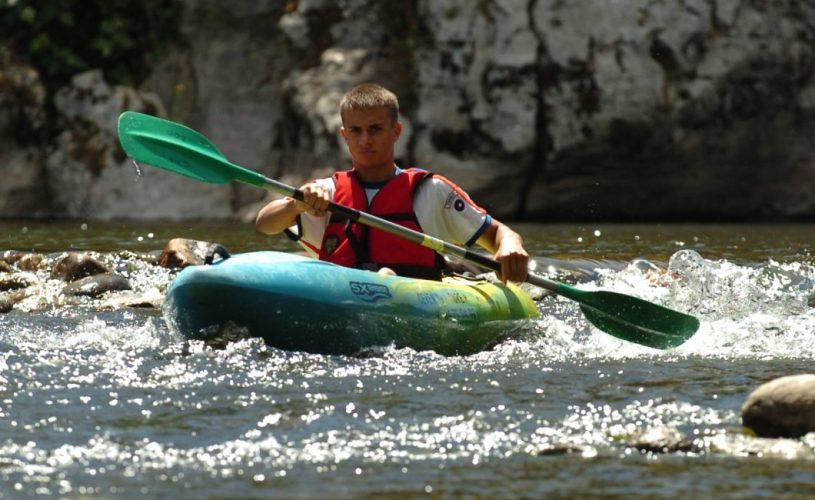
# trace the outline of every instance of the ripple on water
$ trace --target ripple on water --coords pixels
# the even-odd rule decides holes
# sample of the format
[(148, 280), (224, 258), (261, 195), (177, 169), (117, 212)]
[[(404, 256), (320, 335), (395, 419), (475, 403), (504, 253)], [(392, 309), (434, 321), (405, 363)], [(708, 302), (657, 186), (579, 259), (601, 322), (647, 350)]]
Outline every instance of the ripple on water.
[[(0, 319), (0, 479), (23, 492), (66, 495), (175, 494), (239, 496), (255, 492), (292, 496), (350, 496), (439, 493), (499, 496), (512, 492), (536, 497), (547, 493), (615, 491), (622, 494), (659, 494), (653, 467), (672, 478), (707, 470), (711, 478), (693, 478), (696, 491), (712, 493), (721, 485), (774, 492), (774, 475), (758, 474), (752, 486), (742, 478), (721, 473), (721, 462), (765, 456), (811, 472), (813, 440), (762, 442), (742, 432), (738, 408), (748, 392), (767, 378), (810, 367), (815, 341), (815, 320), (805, 298), (812, 293), (813, 266), (800, 263), (741, 265), (678, 253), (666, 269), (637, 262), (615, 269), (599, 269), (593, 279), (578, 286), (612, 289), (700, 315), (702, 330), (684, 346), (665, 353), (621, 341), (590, 327), (573, 302), (553, 296), (541, 300), (542, 319), (519, 326), (493, 350), (466, 357), (445, 357), (432, 353), (376, 346), (357, 357), (325, 356), (276, 350), (255, 339), (244, 339), (216, 351), (200, 342), (186, 342), (169, 331), (157, 314), (138, 310), (94, 311), (80, 305), (31, 313), (14, 311)], [(675, 429), (694, 444), (690, 450), (666, 455), (641, 451), (630, 444), (637, 432), (662, 428)], [(745, 471), (784, 473), (785, 466), (769, 460), (740, 462)], [(577, 476), (595, 478), (595, 486), (574, 483)], [(803, 480), (802, 492), (814, 485)]]

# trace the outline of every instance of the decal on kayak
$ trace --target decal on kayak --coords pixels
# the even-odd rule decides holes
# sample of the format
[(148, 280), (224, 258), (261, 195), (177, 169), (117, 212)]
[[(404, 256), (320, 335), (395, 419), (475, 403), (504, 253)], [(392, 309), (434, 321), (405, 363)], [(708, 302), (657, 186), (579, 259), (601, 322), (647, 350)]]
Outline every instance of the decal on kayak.
[(351, 292), (364, 301), (369, 302), (375, 302), (381, 299), (388, 299), (392, 298), (389, 288), (384, 285), (375, 283), (357, 282), (353, 281), (349, 283)]

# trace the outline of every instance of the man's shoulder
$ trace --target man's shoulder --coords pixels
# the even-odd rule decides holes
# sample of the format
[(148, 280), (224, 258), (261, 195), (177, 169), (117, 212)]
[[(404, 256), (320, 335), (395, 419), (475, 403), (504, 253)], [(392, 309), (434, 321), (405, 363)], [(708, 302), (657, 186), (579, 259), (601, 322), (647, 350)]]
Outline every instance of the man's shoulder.
[(466, 191), (448, 178), (438, 174), (435, 174), (417, 189), (416, 197), (422, 195), (422, 199), (427, 201), (436, 200), (440, 202), (447, 208), (459, 200), (471, 205), (479, 212), (486, 212), (478, 204), (474, 202)]
[(419, 190), (423, 189), (434, 190), (439, 192), (448, 193), (451, 191), (463, 192), (463, 189), (459, 187), (456, 183), (447, 178), (442, 175), (434, 173), (426, 178), (419, 186)]

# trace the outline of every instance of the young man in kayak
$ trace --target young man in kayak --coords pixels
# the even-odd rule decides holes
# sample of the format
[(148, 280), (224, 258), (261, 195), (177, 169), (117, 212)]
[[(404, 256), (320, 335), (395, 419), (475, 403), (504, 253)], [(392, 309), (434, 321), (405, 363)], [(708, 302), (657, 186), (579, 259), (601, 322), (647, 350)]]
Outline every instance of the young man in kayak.
[(399, 275), (439, 280), (444, 264), (443, 258), (434, 251), (400, 237), (334, 216), (327, 212), (329, 201), (352, 207), (455, 244), (467, 246), (477, 243), (494, 254), (494, 258), (501, 263), (500, 279), (520, 282), (526, 280), (529, 257), (518, 234), (492, 217), (472, 201), (465, 192), (448, 179), (417, 168), (400, 169), (394, 162), (394, 147), (403, 128), (398, 119), (398, 100), (393, 93), (376, 84), (362, 84), (348, 91), (340, 102), (342, 125), (340, 131), (352, 158), (353, 170), (334, 173), (332, 177), (310, 181), (299, 188), (305, 194), (303, 203), (288, 197), (270, 202), (258, 212), (255, 228), (266, 234), (277, 234), (296, 225), (298, 241), (315, 257), (347, 266), (373, 270), (395, 271)]

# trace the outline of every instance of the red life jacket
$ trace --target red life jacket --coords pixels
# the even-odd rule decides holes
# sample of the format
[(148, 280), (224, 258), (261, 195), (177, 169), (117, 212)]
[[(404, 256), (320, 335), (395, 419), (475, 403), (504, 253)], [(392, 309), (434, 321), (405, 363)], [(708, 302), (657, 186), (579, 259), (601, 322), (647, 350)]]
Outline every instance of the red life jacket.
[[(431, 249), (384, 231), (353, 222), (341, 216), (332, 215), (325, 231), (320, 250), (320, 259), (349, 267), (376, 270), (382, 267), (389, 267), (399, 275), (427, 279), (440, 279), (444, 261), (440, 254)], [(417, 231), (422, 231), (413, 208), (413, 197), (419, 184), (433, 175), (419, 168), (404, 169), (382, 186), (373, 198), (369, 207), (364, 187), (353, 170), (338, 172), (333, 175), (336, 188), (333, 201), (376, 216)]]

